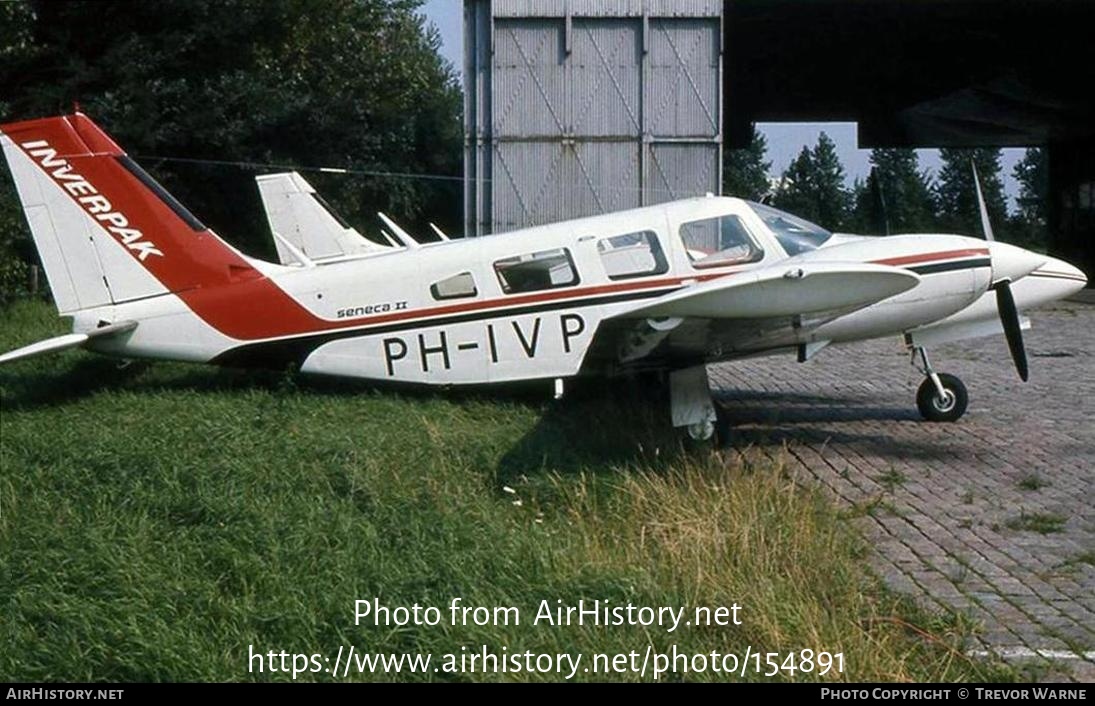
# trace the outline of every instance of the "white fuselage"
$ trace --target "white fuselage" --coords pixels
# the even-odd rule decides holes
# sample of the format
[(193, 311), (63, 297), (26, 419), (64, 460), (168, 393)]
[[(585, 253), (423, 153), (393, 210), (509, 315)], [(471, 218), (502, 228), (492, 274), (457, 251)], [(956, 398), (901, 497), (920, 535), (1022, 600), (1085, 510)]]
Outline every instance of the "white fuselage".
[[(596, 332), (608, 318), (616, 322), (643, 301), (703, 282), (734, 277), (784, 261), (789, 266), (821, 262), (882, 263), (918, 272), (920, 283), (903, 293), (829, 321), (789, 320), (786, 326), (750, 327), (748, 319), (728, 323), (725, 333), (709, 330), (705, 336), (686, 326), (668, 333), (644, 363), (671, 368), (686, 360), (714, 361), (820, 341), (837, 343), (891, 335), (965, 332), (970, 324), (990, 327), (997, 317), (989, 287), (1002, 273), (994, 255), (1001, 244), (955, 235), (908, 235), (879, 238), (835, 237), (830, 244), (790, 257), (770, 229), (742, 200), (709, 196), (485, 237), (430, 243), (414, 249), (387, 249), (317, 266), (287, 266), (251, 261), (266, 279), (183, 300), (172, 294), (77, 313), (76, 332), (92, 329), (99, 321), (137, 320), (141, 323), (129, 337), (94, 344), (101, 353), (228, 364), (297, 363), (304, 372), (427, 384), (469, 384), (573, 376), (584, 370), (626, 368), (627, 357), (612, 349), (587, 356)], [(751, 260), (698, 266), (680, 236), (682, 224), (729, 213), (738, 217), (756, 243)], [(1082, 273), (1064, 262), (1031, 252), (1020, 267), (1011, 249), (1007, 267), (1020, 309), (1059, 298), (1083, 286)], [(607, 239), (637, 233), (652, 233), (665, 260), (643, 269), (644, 249), (628, 243), (614, 246)], [(292, 315), (280, 316), (286, 298), (292, 302)], [(236, 287), (255, 287), (254, 297)]]

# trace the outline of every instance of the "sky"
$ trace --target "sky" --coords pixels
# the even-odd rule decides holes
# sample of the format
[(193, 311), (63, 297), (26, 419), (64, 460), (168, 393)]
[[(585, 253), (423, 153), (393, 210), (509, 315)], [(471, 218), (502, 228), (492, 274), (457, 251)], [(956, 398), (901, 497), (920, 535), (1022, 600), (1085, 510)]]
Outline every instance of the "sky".
[[(766, 138), (772, 175), (778, 177), (805, 146), (814, 147), (822, 130), (834, 141), (845, 170), (849, 186), (857, 178), (865, 179), (869, 173), (869, 150), (857, 149), (857, 127), (855, 123), (759, 123), (757, 127)], [(442, 42), (442, 53), (456, 68), (458, 73), (462, 72), (463, 40), (463, 0), (428, 0), (423, 7), (424, 14), (438, 29)], [(1012, 175), (1014, 167), (1024, 154), (1023, 149), (1004, 149), (1002, 161), (1004, 184), (1012, 209), (1019, 188)], [(941, 164), (937, 150), (918, 150), (921, 168), (937, 173)]]

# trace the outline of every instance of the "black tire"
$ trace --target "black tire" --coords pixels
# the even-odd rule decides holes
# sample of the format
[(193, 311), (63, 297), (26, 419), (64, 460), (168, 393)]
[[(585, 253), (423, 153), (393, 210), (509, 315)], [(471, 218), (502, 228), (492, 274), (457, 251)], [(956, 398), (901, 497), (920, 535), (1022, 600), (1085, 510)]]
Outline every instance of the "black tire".
[(725, 449), (732, 448), (732, 426), (729, 418), (722, 407), (716, 403), (716, 412), (717, 416), (715, 426), (715, 435), (714, 440), (716, 449)]
[(917, 406), (921, 414), (926, 420), (934, 422), (954, 422), (963, 416), (968, 406), (968, 393), (966, 387), (958, 377), (948, 374), (939, 374), (940, 381), (944, 389), (951, 396), (944, 402), (939, 399), (935, 386), (930, 378), (926, 378), (919, 388), (917, 394)]

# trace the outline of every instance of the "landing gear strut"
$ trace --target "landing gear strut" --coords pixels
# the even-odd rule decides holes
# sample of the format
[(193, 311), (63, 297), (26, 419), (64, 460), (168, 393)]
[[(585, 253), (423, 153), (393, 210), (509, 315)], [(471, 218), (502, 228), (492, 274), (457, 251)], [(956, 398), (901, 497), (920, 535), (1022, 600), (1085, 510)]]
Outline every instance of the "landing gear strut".
[[(944, 373), (937, 373), (933, 368), (923, 347), (917, 346), (912, 350), (912, 364), (926, 377), (917, 392), (917, 407), (923, 417), (931, 422), (953, 422), (962, 417), (968, 407), (968, 394), (965, 386), (958, 377)], [(919, 356), (921, 363), (916, 362)]]
[(719, 446), (727, 444), (729, 439), (729, 424), (724, 416), (720, 414), (711, 397), (706, 365), (699, 365), (671, 372), (669, 376), (671, 410), (673, 427), (684, 429), (691, 440), (695, 442), (707, 442), (712, 441)]

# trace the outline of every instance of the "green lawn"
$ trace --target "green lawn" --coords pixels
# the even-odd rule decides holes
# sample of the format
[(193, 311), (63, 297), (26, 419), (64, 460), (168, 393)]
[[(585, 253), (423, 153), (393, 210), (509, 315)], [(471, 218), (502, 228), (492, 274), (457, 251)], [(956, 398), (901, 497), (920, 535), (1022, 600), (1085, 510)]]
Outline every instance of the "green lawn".
[[(0, 651), (0, 680), (213, 680), (286, 679), (289, 675), (248, 673), (248, 650), (336, 654), (341, 644), (362, 651), (461, 653), (461, 648), (594, 654), (676, 648), (683, 652), (824, 650), (844, 653), (846, 680), (995, 680), (1014, 676), (998, 665), (970, 661), (956, 648), (969, 626), (948, 616), (927, 616), (885, 592), (865, 568), (865, 545), (820, 493), (794, 485), (778, 467), (744, 470), (716, 454), (684, 450), (662, 429), (664, 413), (633, 400), (551, 402), (544, 397), (391, 393), (346, 382), (160, 363), (129, 366), (79, 351), (0, 367), (0, 595), (6, 649)], [(671, 635), (658, 628), (530, 626), (538, 601), (581, 598), (650, 606), (742, 605), (740, 627), (682, 628)], [(520, 626), (354, 626), (354, 599), (445, 607), (457, 595), (469, 606), (518, 606), (523, 614)], [(49, 305), (23, 302), (4, 310), (0, 350), (66, 331)], [(351, 679), (556, 679), (557, 675), (356, 675)], [(637, 679), (636, 674), (582, 675), (578, 679)], [(322, 673), (300, 675), (300, 679), (331, 679)], [(686, 679), (726, 678), (692, 674)]]

